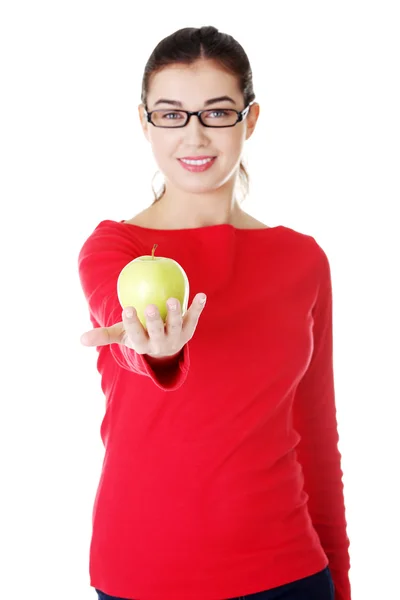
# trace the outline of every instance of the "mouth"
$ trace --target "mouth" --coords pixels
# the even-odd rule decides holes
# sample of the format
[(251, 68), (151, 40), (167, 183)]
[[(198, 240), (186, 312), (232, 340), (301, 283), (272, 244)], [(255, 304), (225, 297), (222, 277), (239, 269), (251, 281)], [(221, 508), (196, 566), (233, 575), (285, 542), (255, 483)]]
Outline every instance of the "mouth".
[(194, 172), (202, 172), (209, 169), (215, 162), (217, 157), (195, 157), (197, 158), (191, 157), (193, 158), (183, 158), (178, 160), (182, 167), (189, 171)]

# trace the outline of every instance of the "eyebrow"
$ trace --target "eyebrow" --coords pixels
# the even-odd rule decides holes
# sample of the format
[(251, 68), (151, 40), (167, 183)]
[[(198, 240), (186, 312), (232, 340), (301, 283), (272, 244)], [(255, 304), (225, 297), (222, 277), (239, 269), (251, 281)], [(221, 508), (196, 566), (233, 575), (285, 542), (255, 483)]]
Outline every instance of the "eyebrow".
[[(206, 101), (205, 100), (204, 106), (208, 106), (216, 103), (226, 101), (235, 104), (235, 102), (231, 97), (227, 96), (222, 96), (218, 97), (212, 98)], [(180, 101), (161, 98), (153, 105), (156, 106), (163, 103), (168, 104), (182, 108), (184, 106), (183, 105)]]

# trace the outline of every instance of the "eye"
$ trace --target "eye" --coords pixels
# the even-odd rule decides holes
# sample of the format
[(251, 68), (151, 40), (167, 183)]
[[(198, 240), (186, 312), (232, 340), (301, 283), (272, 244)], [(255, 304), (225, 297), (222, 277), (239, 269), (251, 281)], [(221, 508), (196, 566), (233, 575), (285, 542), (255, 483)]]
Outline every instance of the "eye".
[(211, 115), (220, 114), (221, 116), (225, 116), (229, 115), (230, 111), (223, 110), (221, 109), (217, 109), (208, 111), (207, 112), (205, 116), (215, 118)]
[(182, 114), (179, 112), (173, 111), (175, 112), (172, 112), (164, 113), (163, 118), (165, 118), (168, 120), (176, 120), (175, 118), (169, 119), (170, 116), (180, 118), (182, 118)]

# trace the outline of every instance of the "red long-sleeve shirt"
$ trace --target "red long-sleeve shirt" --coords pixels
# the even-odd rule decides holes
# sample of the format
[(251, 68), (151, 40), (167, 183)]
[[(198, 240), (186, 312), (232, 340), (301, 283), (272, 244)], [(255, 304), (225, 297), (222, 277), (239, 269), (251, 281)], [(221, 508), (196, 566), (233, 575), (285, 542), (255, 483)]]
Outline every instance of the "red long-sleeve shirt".
[(100, 431), (106, 452), (93, 510), (93, 530), (90, 549), (90, 585), (112, 596), (145, 600), (220, 600), (266, 590), (316, 573), (329, 563), (336, 590), (336, 600), (350, 600), (349, 553), (336, 415), (333, 367), (331, 275), (327, 256), (313, 237), (284, 226), (262, 229), (237, 229), (228, 224), (177, 230), (156, 230), (105, 219), (92, 232), (79, 252), (79, 275), (94, 327), (111, 325), (122, 320), (115, 283), (122, 268), (135, 257), (148, 254), (157, 242), (157, 255), (176, 259), (187, 273), (190, 285), (189, 307), (196, 292), (205, 292), (208, 298), (194, 335), (174, 366), (152, 368), (143, 355), (118, 344), (98, 348), (97, 366), (107, 404)]

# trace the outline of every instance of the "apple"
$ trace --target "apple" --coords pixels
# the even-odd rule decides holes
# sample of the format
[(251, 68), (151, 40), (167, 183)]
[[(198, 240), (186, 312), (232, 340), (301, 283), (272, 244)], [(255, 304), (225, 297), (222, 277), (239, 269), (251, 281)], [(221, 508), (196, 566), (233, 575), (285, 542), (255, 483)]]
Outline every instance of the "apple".
[(167, 257), (155, 257), (155, 251), (158, 245), (154, 244), (151, 255), (146, 255), (136, 258), (130, 262), (121, 270), (117, 282), (117, 292), (119, 301), (122, 307), (133, 306), (136, 310), (140, 321), (146, 330), (145, 308), (150, 304), (156, 304), (164, 323), (167, 315), (167, 308), (166, 301), (171, 297), (176, 298), (180, 301), (182, 317), (187, 310), (189, 295), (189, 283), (187, 275), (181, 265), (176, 261)]

